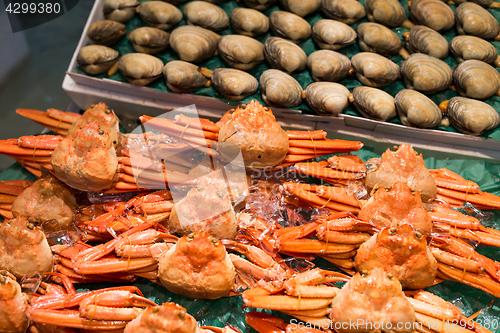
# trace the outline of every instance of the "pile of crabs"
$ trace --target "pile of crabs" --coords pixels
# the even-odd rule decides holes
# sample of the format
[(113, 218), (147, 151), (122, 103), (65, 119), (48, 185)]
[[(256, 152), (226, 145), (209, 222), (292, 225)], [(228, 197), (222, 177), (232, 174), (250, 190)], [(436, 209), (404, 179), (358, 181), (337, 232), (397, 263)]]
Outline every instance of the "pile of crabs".
[[(484, 226), (474, 213), (500, 208), (500, 197), (481, 191), (477, 185), (446, 169), (427, 170), (422, 159), (410, 145), (402, 144), (394, 151), (387, 150), (379, 159), (364, 162), (352, 153), (364, 146), (361, 142), (327, 139), (324, 131), (284, 131), (268, 109), (253, 101), (230, 111), (217, 123), (181, 114), (169, 117), (140, 116), (141, 132), (120, 134), (116, 114), (102, 103), (92, 106), (82, 115), (51, 109), (46, 112), (22, 109), (17, 112), (45, 126), (57, 135), (28, 136), (0, 141), (0, 153), (13, 157), (39, 179), (33, 183), (23, 180), (0, 182), (0, 213), (5, 219), (0, 228), (0, 332), (203, 332), (235, 332), (235, 327), (199, 327), (195, 319), (181, 306), (171, 302), (159, 305), (143, 296), (139, 288), (129, 285), (140, 277), (156, 282), (172, 292), (194, 299), (212, 299), (241, 295), (246, 307), (280, 311), (308, 324), (306, 331), (369, 332), (490, 332), (471, 318), (466, 318), (458, 307), (423, 289), (447, 280), (456, 280), (500, 298), (500, 263), (478, 253), (471, 243), (500, 247), (500, 231)], [(247, 324), (260, 332), (298, 331), (299, 327), (256, 310), (245, 314)], [(124, 282), (122, 286), (77, 293), (74, 284), (102, 281)], [(309, 263), (319, 256), (337, 267), (338, 271), (324, 270)], [(325, 185), (312, 185), (305, 181), (314, 178)], [(283, 224), (283, 212), (295, 225)], [(289, 258), (305, 263), (300, 270)], [(309, 161), (322, 156), (331, 156), (322, 162)], [(334, 284), (339, 281), (346, 282), (341, 289)]]

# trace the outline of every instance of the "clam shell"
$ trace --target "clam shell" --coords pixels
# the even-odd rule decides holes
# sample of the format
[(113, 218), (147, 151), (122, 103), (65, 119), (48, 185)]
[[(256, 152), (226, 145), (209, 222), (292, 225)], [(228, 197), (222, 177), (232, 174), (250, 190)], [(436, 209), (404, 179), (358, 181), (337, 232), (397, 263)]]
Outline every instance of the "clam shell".
[(394, 98), (397, 111), (402, 123), (407, 126), (425, 128), (433, 128), (439, 125), (442, 119), (442, 112), (438, 105), (437, 105), (429, 98), (423, 94), (414, 90), (408, 89), (402, 89)]
[[(469, 2), (471, 2), (475, 3), (481, 6), (486, 8), (490, 7), (490, 6), (493, 2), (493, 0), (473, 0)], [(453, 0), (453, 3), (457, 6), (465, 2), (468, 2), (468, 0)]]
[(136, 51), (142, 53), (153, 54), (157, 54), (163, 51), (168, 47), (169, 43), (170, 34), (169, 33), (159, 29), (151, 27), (141, 27), (136, 29), (129, 33), (128, 38), (131, 43)]
[(269, 15), (269, 19), (270, 27), (274, 34), (282, 38), (289, 39), (297, 43), (303, 41), (307, 39), (311, 36), (311, 27), (309, 23), (298, 15), (289, 12), (283, 11), (274, 11)]
[(303, 71), (306, 67), (307, 56), (301, 48), (292, 42), (278, 37), (269, 37), (264, 44), (264, 51), (265, 57), (269, 64), (274, 68), (279, 69), (290, 74), (290, 73)]
[(492, 39), (499, 35), (500, 31), (500, 25), (493, 15), (477, 4), (469, 2), (465, 2), (458, 6), (455, 12), (457, 32), (462, 35), (463, 34), (476, 36), (485, 39)]
[(440, 59), (419, 53), (411, 54), (408, 59), (404, 61), (401, 67), (401, 72), (407, 88), (417, 90), (427, 94), (432, 94), (447, 89), (450, 85), (452, 81), (452, 71), (446, 63)]
[(140, 53), (130, 53), (120, 57), (118, 64), (118, 69), (123, 76), (133, 85), (143, 86), (148, 84), (162, 76), (163, 64), (161, 60), (151, 55)]
[(130, 20), (135, 14), (136, 8), (139, 4), (139, 0), (105, 0), (103, 6), (103, 12), (104, 16), (107, 20), (111, 20), (119, 22), (124, 23)]
[(216, 68), (212, 74), (211, 79), (213, 87), (225, 97), (230, 100), (240, 100), (253, 94), (257, 91), (259, 85), (257, 79), (253, 76), (241, 70), (225, 68)]
[(244, 8), (239, 7), (234, 9), (231, 13), (231, 25), (235, 32), (239, 34), (245, 35), (251, 37), (255, 37), (261, 35), (265, 33), (269, 30), (269, 21), (268, 17), (254, 9)]
[(500, 87), (500, 75), (496, 69), (487, 63), (477, 60), (468, 60), (457, 65), (453, 72), (453, 77), (459, 93), (463, 96), (478, 99), (485, 99), (491, 97), (499, 91)]
[(307, 65), (312, 77), (316, 81), (327, 81), (336, 82), (341, 80), (348, 74), (351, 67), (351, 60), (346, 56), (337, 52), (328, 50), (319, 50), (310, 54), (307, 59)]
[(244, 2), (248, 7), (259, 11), (263, 11), (265, 10), (276, 3), (278, 1), (276, 0), (244, 0)]
[(106, 46), (98, 45), (89, 45), (81, 48), (78, 54), (77, 58), (77, 62), (88, 74), (95, 75), (100, 74), (107, 71), (112, 66), (117, 62), (119, 55), (118, 51), (115, 50)]
[(367, 86), (374, 87), (379, 87), (387, 85), (397, 80), (400, 75), (400, 70), (399, 66), (390, 60), (378, 54), (367, 52), (362, 52), (355, 55), (351, 58), (351, 62), (356, 72), (356, 76), (361, 83)]
[(453, 97), (448, 101), (447, 114), (452, 126), (463, 133), (474, 135), (479, 135), (495, 128), (500, 124), (500, 117), (497, 111), (491, 106), (483, 102), (462, 97)]
[(452, 56), (459, 62), (466, 60), (474, 60), (472, 59), (483, 61), (490, 64), (494, 64), (498, 57), (498, 53), (495, 47), (490, 43), (480, 38), (473, 36), (455, 36), (450, 42), (449, 46)]
[(367, 22), (359, 25), (357, 29), (357, 33), (359, 38), (358, 41), (360, 49), (365, 52), (375, 52), (384, 55), (393, 55), (398, 54), (402, 47), (402, 44), (400, 39), (392, 30), (380, 24)]
[(385, 121), (395, 116), (396, 116), (396, 109), (393, 97), (387, 93), (379, 89), (370, 87), (360, 86), (355, 88), (354, 89), (352, 95), (354, 100), (353, 103), (360, 113), (362, 113), (365, 117), (378, 120)]
[(312, 29), (312, 36), (314, 40), (320, 48), (325, 49), (334, 50), (338, 50), (347, 46), (354, 43), (356, 39), (357, 35), (355, 31), (348, 25), (338, 21), (327, 19), (322, 19), (315, 23)]
[(225, 11), (220, 7), (211, 3), (204, 1), (192, 1), (187, 4), (184, 8), (184, 16), (188, 24), (199, 26), (203, 28), (215, 31), (219, 31), (229, 26), (229, 18)]
[(445, 59), (448, 55), (448, 43), (444, 37), (440, 34), (434, 30), (425, 26), (421, 25), (417, 25), (410, 28), (408, 39), (406, 43), (408, 51), (411, 53), (421, 53), (429, 55), (436, 58)]
[(350, 92), (346, 87), (338, 83), (326, 82), (316, 82), (309, 84), (305, 91), (305, 94), (308, 104), (313, 110), (319, 114), (323, 114), (337, 116), (349, 105), (349, 99), (348, 99)]
[(178, 55), (180, 59), (186, 61), (194, 63), (198, 63), (215, 55), (217, 50), (218, 36), (210, 30), (195, 26), (186, 25), (177, 28), (173, 30), (170, 36), (170, 43), (171, 47)]
[(389, 27), (399, 27), (406, 19), (406, 14), (404, 9), (400, 2), (396, 0), (367, 0), (365, 1), (367, 16), (369, 21), (379, 23)]
[(91, 43), (101, 45), (110, 46), (118, 42), (126, 33), (126, 28), (124, 24), (115, 21), (107, 20), (103, 20), (92, 23), (89, 27), (87, 31), (87, 35)]
[(259, 64), (264, 62), (264, 47), (262, 43), (253, 38), (239, 35), (224, 35), (219, 40), (218, 45), (219, 53), (226, 62), (232, 67), (243, 70), (249, 70)]
[(344, 23), (349, 25), (354, 23), (366, 16), (365, 8), (359, 1), (353, 0), (322, 0), (321, 4), (321, 8), (325, 15), (330, 18)]
[(178, 8), (171, 4), (161, 1), (150, 1), (146, 2), (142, 2), (137, 8), (137, 11), (140, 17), (150, 26), (163, 30), (168, 30), (178, 24), (182, 19), (182, 12)]
[(286, 10), (291, 12), (299, 16), (304, 17), (317, 11), (320, 6), (321, 0), (311, 0), (307, 1), (299, 0), (279, 0), (279, 4)]
[(184, 61), (170, 61), (163, 67), (163, 74), (165, 78), (167, 87), (176, 92), (192, 92), (207, 86), (209, 81), (207, 78), (198, 71), (198, 66)]
[(439, 32), (448, 30), (453, 27), (455, 18), (453, 11), (448, 5), (441, 1), (437, 0), (412, 0), (408, 5), (410, 16), (415, 23), (424, 25)]
[(293, 77), (279, 70), (270, 69), (263, 72), (260, 78), (261, 91), (264, 102), (270, 106), (283, 107), (295, 107), (302, 103), (302, 87)]

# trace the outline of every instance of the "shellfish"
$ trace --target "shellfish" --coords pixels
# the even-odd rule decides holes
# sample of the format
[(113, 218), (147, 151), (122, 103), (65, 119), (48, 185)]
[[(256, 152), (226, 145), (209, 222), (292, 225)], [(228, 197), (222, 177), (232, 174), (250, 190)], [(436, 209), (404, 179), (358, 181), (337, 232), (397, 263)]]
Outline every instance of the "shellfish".
[(160, 1), (149, 1), (147, 2), (143, 2), (137, 7), (137, 11), (140, 17), (150, 26), (163, 30), (168, 30), (178, 24), (182, 19), (182, 12), (178, 8), (173, 5), (166, 2)]
[(403, 7), (398, 0), (367, 0), (365, 1), (367, 16), (368, 20), (372, 22), (377, 22), (389, 27), (397, 27), (401, 26), (406, 19), (406, 15), (405, 11)]
[(378, 54), (367, 52), (362, 52), (355, 55), (351, 58), (351, 62), (356, 72), (356, 76), (361, 83), (367, 86), (374, 87), (379, 87), (387, 85), (397, 80), (400, 75), (400, 70), (399, 66), (390, 60)]
[(454, 97), (447, 101), (443, 102), (440, 106), (442, 110), (445, 110), (452, 126), (463, 133), (474, 135), (479, 135), (495, 128), (500, 124), (500, 117), (497, 111), (490, 105), (480, 101), (462, 97)]
[(282, 70), (288, 73), (299, 72), (303, 71), (306, 67), (307, 56), (301, 48), (292, 42), (278, 37), (269, 37), (264, 44), (264, 53), (266, 59), (272, 67)]
[(326, 82), (315, 82), (308, 85), (304, 92), (308, 104), (313, 110), (319, 114), (323, 114), (337, 116), (349, 105), (349, 99), (348, 99), (350, 92), (346, 87), (338, 83)]
[(237, 69), (223, 68), (218, 68), (212, 71), (206, 68), (199, 68), (200, 72), (207, 77), (211, 79), (212, 86), (227, 99), (236, 101), (244, 99), (244, 98), (253, 94), (257, 91), (259, 85), (257, 79), (253, 76), (243, 71)]
[(407, 88), (417, 90), (427, 94), (432, 94), (443, 90), (449, 87), (452, 81), (452, 70), (445, 62), (437, 58), (427, 55), (419, 53), (411, 54), (408, 59), (404, 61), (401, 67), (401, 72)]
[(384, 55), (391, 55), (400, 54), (405, 59), (409, 56), (408, 52), (403, 47), (400, 39), (394, 32), (381, 24), (366, 22), (359, 25), (357, 29), (358, 37), (359, 37), (358, 41), (360, 49), (365, 52), (375, 52)]
[(262, 43), (257, 40), (250, 37), (237, 35), (224, 35), (219, 39), (218, 46), (219, 53), (226, 62), (232, 67), (243, 70), (249, 70), (259, 64), (264, 62), (264, 47)]
[(91, 43), (101, 45), (110, 46), (118, 42), (126, 33), (126, 28), (124, 24), (115, 21), (109, 20), (103, 20), (92, 23), (89, 27), (87, 31), (87, 35)]
[(323, 0), (321, 3), (321, 8), (327, 17), (331, 18), (349, 25), (354, 23), (362, 18), (366, 16), (366, 12), (365, 8), (359, 1), (353, 0)]
[(261, 35), (265, 33), (269, 30), (269, 20), (267, 16), (258, 11), (254, 9), (237, 7), (231, 13), (230, 17), (231, 25), (235, 32), (239, 34), (244, 35), (251, 37), (255, 37)]
[(351, 62), (348, 57), (338, 52), (327, 50), (319, 50), (310, 54), (307, 59), (307, 65), (312, 77), (316, 81), (327, 81), (336, 82), (341, 80), (351, 71)]
[(485, 9), (475, 3), (469, 2), (465, 2), (458, 6), (455, 12), (456, 18), (456, 26), (458, 34), (464, 34), (476, 36), (485, 39), (491, 39), (500, 40), (500, 25), (494, 16)]
[(478, 99), (486, 99), (496, 94), (500, 94), (499, 90), (500, 88), (500, 75), (495, 68), (484, 62), (477, 60), (468, 60), (457, 65), (453, 72), (453, 77), (459, 93), (463, 96)]
[(118, 63), (118, 69), (123, 76), (133, 85), (142, 86), (146, 85), (152, 82), (162, 76), (163, 64), (161, 60), (153, 56), (142, 53), (130, 53), (121, 57)]
[(408, 89), (402, 89), (394, 98), (397, 111), (402, 123), (407, 126), (426, 128), (433, 128), (439, 125), (442, 119), (442, 111), (432, 100), (423, 94), (414, 90)]
[(289, 12), (283, 11), (274, 11), (269, 15), (269, 19), (270, 27), (274, 34), (282, 38), (289, 39), (296, 43), (302, 42), (307, 39), (311, 36), (311, 27), (309, 23), (301, 17), (295, 14)]
[(260, 77), (260, 82), (263, 101), (270, 106), (285, 107), (295, 107), (302, 103), (302, 87), (293, 77), (281, 71), (273, 69), (265, 70)]
[(327, 19), (323, 19), (318, 21), (313, 25), (312, 32), (312, 36), (314, 40), (320, 48), (325, 49), (334, 50), (338, 50), (347, 46), (354, 43), (356, 39), (357, 35), (355, 31), (351, 27), (344, 23), (338, 21)]
[(412, 53), (421, 53), (429, 55), (437, 58), (444, 59), (448, 56), (448, 43), (444, 37), (440, 34), (434, 30), (425, 26), (421, 25), (416, 25), (411, 28), (410, 31), (403, 34), (403, 38), (406, 42), (407, 49)]
[(299, 16), (304, 17), (317, 11), (320, 6), (321, 0), (311, 0), (307, 1), (299, 0), (279, 0), (279, 4), (286, 10), (291, 12)]
[(193, 25), (199, 26), (203, 28), (215, 31), (219, 31), (229, 26), (229, 18), (225, 11), (220, 7), (211, 3), (204, 1), (192, 1), (187, 4), (184, 8), (183, 12), (187, 23)]
[(98, 45), (89, 45), (81, 48), (79, 52), (77, 57), (77, 61), (78, 65), (82, 67), (84, 71), (91, 75), (95, 75), (100, 74), (108, 70), (118, 61), (119, 53), (115, 50), (106, 46)]
[(494, 64), (496, 67), (500, 67), (500, 58), (496, 49), (492, 44), (478, 37), (465, 35), (463, 36), (455, 36), (450, 42), (449, 47), (452, 55), (458, 63), (465, 60), (469, 60), (473, 59), (483, 61), (490, 64)]
[(163, 51), (168, 47), (169, 43), (170, 34), (160, 29), (155, 28), (151, 27), (140, 27), (129, 33), (128, 38), (131, 43), (136, 51), (142, 53), (153, 54), (157, 54)]
[(265, 10), (276, 3), (278, 1), (276, 0), (244, 0), (244, 3), (249, 7), (260, 11), (264, 11)]
[(439, 32), (448, 30), (452, 28), (454, 24), (455, 18), (453, 11), (448, 5), (441, 1), (437, 0), (413, 0), (408, 2), (409, 13), (412, 20), (418, 24), (424, 25)]
[(370, 87), (360, 86), (355, 88), (349, 98), (349, 99), (354, 105), (358, 111), (368, 118), (385, 121), (395, 116), (396, 116), (396, 109), (393, 97), (387, 93), (379, 89)]
[(178, 55), (180, 59), (186, 61), (194, 63), (198, 63), (215, 55), (217, 51), (218, 35), (211, 31), (200, 27), (185, 25), (177, 28), (173, 30), (170, 36), (170, 43), (171, 47)]
[(204, 87), (210, 87), (210, 81), (198, 71), (198, 66), (184, 61), (170, 61), (163, 67), (163, 74), (165, 78), (167, 87), (171, 90), (178, 93), (195, 91)]
[(106, 0), (103, 5), (103, 12), (104, 16), (107, 20), (111, 20), (119, 22), (124, 23), (130, 20), (134, 16), (136, 12), (136, 8), (139, 4), (139, 0)]

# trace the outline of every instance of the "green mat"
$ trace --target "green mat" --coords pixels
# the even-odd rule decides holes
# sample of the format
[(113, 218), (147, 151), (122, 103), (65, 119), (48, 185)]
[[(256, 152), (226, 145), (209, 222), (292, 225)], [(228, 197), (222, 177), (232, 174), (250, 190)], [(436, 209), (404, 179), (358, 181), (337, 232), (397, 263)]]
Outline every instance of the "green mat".
[[(192, 94), (217, 98), (234, 105), (239, 103), (224, 99), (214, 88), (202, 88)], [(219, 55), (199, 64), (200, 66), (212, 69), (223, 67), (229, 67)], [(127, 38), (122, 38), (122, 40), (113, 46), (122, 55), (135, 52)], [(449, 89), (429, 97), (437, 104), (458, 95)], [(305, 89), (310, 83), (314, 82), (308, 71), (292, 75), (301, 85)], [(394, 96), (405, 87), (403, 81), (399, 80), (381, 89)], [(174, 60), (178, 60), (176, 53), (170, 48), (156, 56), (165, 63)], [(309, 55), (319, 49), (311, 38), (298, 45)], [(161, 92), (172, 92), (166, 86), (165, 81), (162, 77), (147, 86)], [(229, 15), (235, 7), (244, 7), (243, 2), (230, 1), (219, 4)], [(357, 43), (337, 51), (351, 58), (360, 51)], [(147, 25), (137, 16), (127, 23), (127, 32), (131, 31), (138, 27)], [(271, 67), (264, 63), (248, 71), (259, 80), (261, 74)], [(349, 77), (339, 82), (350, 90), (362, 84), (354, 78)], [(319, 10), (315, 13), (304, 18), (312, 25), (319, 20), (327, 17)], [(500, 112), (500, 98), (496, 95), (484, 101)], [(241, 103), (247, 103), (254, 99), (264, 104), (259, 87), (257, 93), (242, 100)], [(491, 138), (500, 141), (500, 127), (483, 135), (484, 138)], [(448, 42), (457, 35), (454, 28), (442, 34)], [(352, 104), (343, 113), (363, 117)], [(295, 108), (310, 114), (315, 114), (305, 103)], [(452, 69), (458, 64), (450, 55), (445, 61)], [(400, 37), (409, 29), (399, 27), (392, 30)], [(119, 81), (127, 82), (119, 72), (108, 78)], [(400, 66), (403, 60), (400, 55), (388, 57)], [(264, 12), (267, 16), (272, 12), (280, 9), (276, 4)], [(500, 11), (496, 9), (488, 9), (496, 18), (500, 20)], [(439, 127), (436, 129), (452, 132), (458, 132), (454, 128), (450, 127)], [(272, 34), (269, 32), (257, 38), (262, 43)], [(230, 27), (217, 33), (224, 35), (233, 33)], [(363, 22), (368, 22), (365, 18), (350, 26), (356, 30), (357, 26)], [(401, 120), (397, 117), (387, 121), (391, 123), (401, 124)], [(408, 17), (407, 0), (402, 0), (401, 3), (405, 9)], [(496, 49), (500, 51), (500, 42), (492, 42)], [(186, 25), (184, 19), (177, 26)], [(105, 73), (94, 77), (105, 78)], [(178, 6), (181, 12), (186, 4)], [(77, 67), (78, 71), (83, 72), (81, 68)], [(364, 0), (359, 1), (364, 5)], [(455, 11), (455, 6), (450, 7)]]
[[(217, 326), (232, 325), (245, 332), (254, 332), (251, 328), (247, 327), (244, 320), (244, 313), (255, 309), (249, 308), (242, 310), (243, 304), (241, 297), (223, 298), (216, 300), (193, 300), (172, 293), (162, 287), (144, 279), (139, 279), (135, 284), (143, 292), (145, 296), (159, 304), (170, 301), (175, 302), (186, 308), (188, 312), (195, 317), (200, 325), (210, 325)], [(478, 311), (484, 309), (476, 320), (494, 332), (500, 332), (500, 300), (484, 292), (457, 282), (446, 281), (438, 285), (427, 289), (459, 307), (463, 311), (465, 316), (469, 316)], [(445, 167), (479, 184), (481, 189), (500, 196), (500, 165), (482, 161), (457, 159), (451, 160), (441, 160), (434, 158), (426, 158), (425, 163), (428, 168), (441, 168)], [(0, 174), (0, 180), (25, 179), (36, 180), (33, 176), (16, 163)], [(500, 248), (480, 246), (477, 251), (493, 259), (500, 260)], [(93, 284), (78, 285), (79, 291), (91, 289), (96, 289), (118, 285), (113, 283), (97, 283)], [(364, 148), (356, 154), (365, 161), (373, 157), (380, 157), (368, 148)], [(487, 225), (500, 231), (500, 212), (495, 212)], [(318, 258), (315, 262), (317, 266), (326, 269), (335, 269), (330, 263)], [(287, 320), (293, 319), (278, 312), (264, 310), (266, 312)], [(493, 300), (492, 306), (488, 307)]]

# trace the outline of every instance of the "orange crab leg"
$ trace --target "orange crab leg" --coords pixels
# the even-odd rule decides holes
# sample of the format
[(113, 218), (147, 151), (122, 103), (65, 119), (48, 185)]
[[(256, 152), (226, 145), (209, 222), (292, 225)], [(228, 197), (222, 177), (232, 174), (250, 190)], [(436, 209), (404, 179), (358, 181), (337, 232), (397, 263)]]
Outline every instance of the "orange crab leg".
[(319, 156), (328, 155), (332, 153), (328, 152), (330, 151), (326, 152), (318, 150), (316, 155), (287, 155), (283, 161), (285, 163), (294, 163), (306, 161)]
[[(67, 122), (56, 119), (50, 118), (47, 114), (47, 112), (31, 109), (25, 109), (19, 108), (16, 110), (16, 114), (32, 120), (45, 127), (50, 128), (65, 130), (67, 131), (71, 126), (72, 123)], [(54, 114), (54, 112), (51, 113)]]
[(48, 108), (50, 109), (47, 109), (47, 115), (48, 117), (64, 121), (64, 122), (72, 124), (77, 120), (83, 116), (81, 114), (67, 111), (63, 111), (56, 109), (52, 108)]
[(0, 194), (0, 204), (12, 204), (15, 200), (17, 196), (6, 194)]
[(463, 270), (457, 269), (438, 262), (438, 273), (441, 273), (445, 279), (449, 279), (457, 281), (471, 286), (484, 291), (493, 295), (496, 297), (500, 297), (500, 284), (487, 275), (483, 274), (476, 274), (468, 272), (463, 273)]
[(299, 239), (297, 240), (287, 240), (279, 243), (279, 250), (290, 252), (307, 253), (325, 254), (344, 253), (352, 251), (358, 248), (354, 245), (343, 244), (329, 243), (318, 240), (312, 239)]
[(174, 135), (182, 135), (192, 136), (214, 140), (218, 140), (218, 131), (216, 132), (207, 131), (195, 129), (188, 126), (184, 126), (178, 125), (175, 122), (165, 118), (157, 118), (144, 115), (140, 117), (142, 123), (147, 125), (147, 126), (160, 131), (165, 131), (171, 133), (173, 132)]
[(467, 180), (456, 173), (449, 170), (445, 168), (439, 169), (429, 169), (430, 173), (434, 176), (437, 186), (444, 187), (464, 192), (475, 193), (479, 193), (479, 187), (476, 183)]
[(351, 245), (361, 244), (368, 240), (371, 236), (370, 234), (355, 232), (340, 232), (329, 230), (327, 226), (322, 226), (317, 229), (317, 236), (319, 240), (330, 242), (334, 242), (344, 244), (353, 244)]
[(22, 193), (27, 187), (31, 186), (32, 183), (28, 181), (24, 181), (14, 180), (12, 181), (0, 181), (0, 193), (2, 193), (8, 195), (15, 196), (15, 197)]
[(6, 219), (13, 219), (13, 217), (12, 212), (7, 210), (1, 209), (0, 210), (0, 215)]
[(359, 212), (359, 208), (346, 205), (322, 198), (315, 194), (304, 190), (290, 183), (284, 184), (285, 189), (299, 198), (307, 202), (309, 202), (318, 206), (323, 207), (329, 208), (333, 209), (337, 211), (343, 211), (356, 213)]
[(18, 139), (18, 144), (20, 147), (38, 149), (54, 149), (60, 144), (63, 139), (63, 137), (59, 135), (40, 135), (38, 136), (23, 136)]
[(76, 273), (85, 275), (88, 274), (111, 273), (117, 273), (128, 272), (132, 271), (136, 269), (140, 269), (157, 265), (157, 261), (152, 258), (116, 258), (112, 259), (102, 259), (93, 261), (83, 262), (76, 262), (75, 265), (75, 269), (74, 269)]
[(500, 247), (500, 237), (497, 235), (484, 232), (477, 230), (464, 229), (451, 226), (447, 224), (438, 223), (434, 223), (434, 226), (449, 233), (452, 236), (460, 238), (466, 238), (476, 240), (482, 245), (484, 245)]
[[(130, 157), (118, 157), (119, 164), (124, 166), (133, 167), (140, 170), (147, 169), (153, 171), (157, 171), (152, 164), (150, 159), (143, 157), (135, 157), (133, 166)], [(185, 166), (179, 165), (178, 164), (165, 161), (160, 162), (163, 164), (166, 170), (171, 171), (175, 171), (187, 174), (189, 172), (189, 168)], [(170, 160), (171, 155), (168, 159)]]
[(316, 162), (311, 162), (309, 163), (299, 163), (295, 164), (295, 168), (298, 172), (320, 178), (342, 179), (347, 180), (354, 180), (363, 178), (366, 175), (363, 173), (354, 173), (346, 171), (340, 171), (327, 168)]
[(174, 122), (177, 123), (184, 125), (189, 125), (190, 127), (200, 129), (204, 131), (210, 131), (208, 132), (218, 133), (220, 129), (215, 123), (207, 119), (201, 118), (191, 118), (182, 114), (181, 114), (174, 116)]
[(79, 310), (62, 310), (40, 309), (33, 309), (28, 312), (31, 321), (42, 324), (54, 325), (55, 323), (59, 326), (88, 330), (109, 331), (124, 329), (128, 322), (124, 321), (93, 320), (91, 319), (81, 318)]
[(306, 298), (298, 298), (293, 296), (281, 295), (270, 295), (268, 291), (262, 288), (255, 288), (247, 290), (242, 294), (243, 300), (246, 306), (283, 311), (284, 310), (292, 311), (305, 310), (311, 310), (325, 307), (330, 304), (331, 300), (327, 298), (322, 299)]
[(322, 140), (326, 139), (327, 134), (328, 133), (322, 130), (309, 131), (291, 130), (287, 130), (286, 133), (290, 141), (291, 140)]
[(288, 151), (289, 156), (290, 155), (308, 155), (319, 156), (326, 155), (343, 152), (344, 151), (334, 149), (328, 150), (317, 150), (309, 148), (291, 147), (290, 147)]
[(15, 144), (6, 143), (2, 141), (0, 141), (0, 153), (5, 154), (15, 155), (38, 156), (51, 156), (53, 152), (53, 150), (40, 149), (33, 150), (35, 149), (20, 147)]
[(251, 327), (260, 333), (284, 333), (286, 329), (287, 325), (283, 320), (263, 313), (257, 312), (249, 312), (245, 314), (245, 322)]
[(329, 167), (336, 169), (352, 172), (359, 173), (366, 173), (366, 165), (358, 156), (354, 155), (341, 155), (339, 156), (333, 156), (328, 159)]
[(318, 195), (322, 197), (330, 200), (334, 200), (354, 207), (360, 208), (359, 202), (353, 194), (348, 192), (347, 188), (338, 186), (314, 186), (315, 191)]
[(273, 234), (279, 239), (277, 240), (283, 241), (289, 239), (297, 239), (306, 237), (313, 233), (320, 224), (318, 221), (315, 221), (310, 223), (299, 226), (290, 227), (279, 229)]
[(446, 196), (473, 203), (473, 204), (477, 204), (490, 207), (494, 209), (500, 209), (500, 197), (486, 192), (481, 192), (481, 191), (477, 194), (472, 194), (439, 187), (437, 189), (437, 193)]
[(469, 215), (465, 215), (455, 210), (449, 208), (442, 205), (434, 205), (433, 211), (428, 211), (428, 213), (431, 218), (433, 222), (447, 223), (453, 226), (475, 230), (479, 229), (481, 225), (479, 221), (475, 218)]
[(455, 267), (459, 269), (464, 270), (475, 273), (479, 273), (483, 272), (482, 267), (475, 261), (465, 258), (453, 254), (439, 249), (434, 247), (430, 247), (429, 250), (438, 261), (443, 263), (449, 266)]
[(328, 139), (315, 141), (310, 139), (303, 140), (289, 140), (289, 146), (292, 147), (309, 148), (321, 150), (324, 149), (332, 149), (341, 150), (345, 152), (350, 151), (357, 151), (363, 147), (363, 143), (358, 141), (353, 141), (334, 139)]

